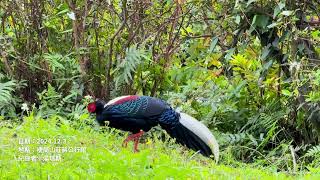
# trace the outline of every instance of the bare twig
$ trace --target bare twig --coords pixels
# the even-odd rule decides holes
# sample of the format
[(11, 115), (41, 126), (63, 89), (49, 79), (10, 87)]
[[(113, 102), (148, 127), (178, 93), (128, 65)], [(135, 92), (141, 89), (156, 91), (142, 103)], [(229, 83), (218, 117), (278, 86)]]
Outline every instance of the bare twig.
[(126, 3), (127, 5), (127, 0), (124, 0), (123, 3), (123, 13), (124, 15), (123, 20), (121, 24), (116, 31), (112, 36), (110, 39), (109, 56), (108, 62), (106, 68), (106, 98), (108, 99), (110, 98), (111, 82), (111, 72), (113, 52), (114, 41), (115, 39), (121, 31), (122, 31), (126, 24), (127, 18), (127, 8)]

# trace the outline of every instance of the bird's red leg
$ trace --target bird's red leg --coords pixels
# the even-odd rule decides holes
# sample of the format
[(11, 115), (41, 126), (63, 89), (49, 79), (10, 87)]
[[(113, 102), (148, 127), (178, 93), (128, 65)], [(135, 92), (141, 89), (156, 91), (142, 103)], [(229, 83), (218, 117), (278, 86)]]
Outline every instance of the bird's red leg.
[(145, 132), (141, 130), (138, 134), (139, 134), (134, 140), (134, 152), (139, 152), (138, 147), (139, 142), (140, 138), (144, 133)]
[(123, 147), (127, 147), (128, 142), (132, 140), (132, 136), (131, 138), (132, 135), (128, 136), (123, 142), (122, 145)]
[(141, 138), (136, 138), (134, 141), (134, 152), (139, 152), (138, 148), (139, 140)]
[(138, 152), (138, 149), (137, 149), (140, 137), (144, 134), (144, 131), (140, 130), (140, 132), (135, 134), (133, 134), (129, 136), (124, 140), (122, 145), (123, 147), (127, 147), (128, 142), (130, 141), (134, 141), (134, 152)]
[(133, 141), (134, 141), (140, 132), (135, 134), (130, 135), (123, 141), (122, 145), (123, 147), (127, 147), (128, 142)]

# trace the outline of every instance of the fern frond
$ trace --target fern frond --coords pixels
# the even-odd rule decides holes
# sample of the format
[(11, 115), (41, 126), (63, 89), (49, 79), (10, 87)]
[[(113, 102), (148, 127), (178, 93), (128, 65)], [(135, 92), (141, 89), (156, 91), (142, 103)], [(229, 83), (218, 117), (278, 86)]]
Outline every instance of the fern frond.
[(17, 87), (17, 82), (14, 80), (9, 80), (11, 81), (3, 82), (5, 83), (0, 82), (0, 103), (3, 104), (8, 103), (12, 98), (12, 93), (15, 89), (16, 85)]
[(56, 69), (60, 69), (64, 70), (65, 68), (63, 64), (62, 65), (61, 60), (62, 62), (64, 57), (60, 54), (48, 54), (48, 53), (44, 55), (44, 59), (48, 62), (51, 68), (53, 73), (57, 72), (56, 71)]
[(320, 145), (316, 145), (318, 146), (314, 146), (309, 149), (305, 155), (306, 156), (313, 156), (317, 154), (320, 154)]
[(138, 67), (143, 61), (143, 59), (147, 59), (146, 54), (144, 50), (138, 49), (136, 45), (129, 47), (126, 51), (126, 56), (118, 66), (115, 71), (118, 74), (115, 79), (116, 83), (116, 87), (118, 87), (119, 83), (125, 82), (125, 83), (129, 84), (130, 81), (133, 80), (132, 73), (134, 73)]
[(240, 133), (236, 134), (224, 134), (223, 137), (223, 141), (228, 144), (233, 144), (240, 143), (244, 141), (245, 138), (246, 140), (246, 134), (244, 133)]

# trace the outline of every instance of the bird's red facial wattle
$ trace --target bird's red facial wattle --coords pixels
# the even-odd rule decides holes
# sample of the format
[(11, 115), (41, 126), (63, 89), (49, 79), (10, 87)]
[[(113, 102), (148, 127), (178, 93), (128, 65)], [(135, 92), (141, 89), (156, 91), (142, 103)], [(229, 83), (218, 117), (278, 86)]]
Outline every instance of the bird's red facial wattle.
[(94, 113), (96, 110), (96, 106), (95, 102), (90, 103), (88, 104), (87, 108), (90, 113)]

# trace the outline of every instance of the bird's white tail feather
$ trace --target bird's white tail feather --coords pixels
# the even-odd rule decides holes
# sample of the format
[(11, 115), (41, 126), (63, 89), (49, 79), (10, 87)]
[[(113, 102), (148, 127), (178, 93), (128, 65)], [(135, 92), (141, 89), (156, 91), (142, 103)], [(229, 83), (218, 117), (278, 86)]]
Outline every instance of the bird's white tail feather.
[(202, 123), (197, 120), (191, 116), (187, 114), (183, 113), (180, 113), (180, 123), (185, 127), (191, 131), (196, 135), (204, 142), (209, 146), (212, 151), (215, 158), (215, 161), (218, 162), (219, 158), (219, 147), (218, 143), (216, 139), (209, 129)]

